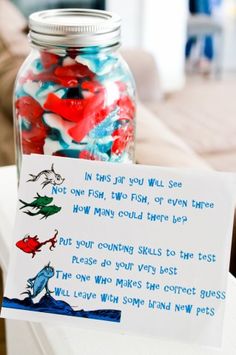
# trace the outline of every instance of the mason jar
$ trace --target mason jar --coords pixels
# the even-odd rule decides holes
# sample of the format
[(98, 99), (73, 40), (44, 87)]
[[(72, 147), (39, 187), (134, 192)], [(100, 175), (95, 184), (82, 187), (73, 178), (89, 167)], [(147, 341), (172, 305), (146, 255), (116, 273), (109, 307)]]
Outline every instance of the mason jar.
[(121, 21), (119, 16), (110, 12), (84, 9), (60, 9), (37, 12), (32, 14), (29, 19), (29, 38), (32, 49), (30, 54), (22, 66), (17, 77), (14, 94), (14, 107), (15, 131), (18, 168), (19, 168), (22, 154), (41, 154), (65, 157), (124, 163), (134, 161), (135, 103), (135, 87), (133, 78), (127, 65), (118, 52), (120, 45), (120, 27)]

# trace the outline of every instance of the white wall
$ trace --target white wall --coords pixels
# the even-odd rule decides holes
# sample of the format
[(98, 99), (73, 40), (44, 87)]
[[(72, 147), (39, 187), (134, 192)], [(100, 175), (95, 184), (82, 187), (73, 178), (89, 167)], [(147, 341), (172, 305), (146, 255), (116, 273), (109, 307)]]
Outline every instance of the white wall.
[(184, 62), (184, 52), (186, 37), (186, 25), (188, 9), (188, 0), (107, 0), (107, 10), (118, 12), (123, 19), (122, 26), (122, 41), (124, 47), (141, 47), (153, 53), (159, 70), (161, 86), (164, 92), (170, 92), (181, 89), (185, 83)]
[(142, 5), (143, 0), (106, 0), (106, 9), (109, 11), (113, 11), (117, 13), (121, 16), (122, 20), (122, 45), (125, 47), (137, 47), (141, 46), (142, 21), (141, 11)]
[(236, 35), (236, 0), (226, 0), (223, 2), (222, 15), (222, 19), (224, 27), (224, 42), (223, 65), (223, 69), (227, 71), (235, 71), (236, 69), (236, 39), (235, 41)]
[(184, 85), (185, 81), (185, 72), (184, 68), (185, 64), (185, 59), (184, 52), (186, 40), (186, 27), (188, 11), (188, 4), (187, 0), (145, 0), (143, 3), (143, 20), (142, 43), (143, 47), (150, 51), (154, 54), (159, 70), (161, 83), (165, 92), (169, 92), (181, 89)]

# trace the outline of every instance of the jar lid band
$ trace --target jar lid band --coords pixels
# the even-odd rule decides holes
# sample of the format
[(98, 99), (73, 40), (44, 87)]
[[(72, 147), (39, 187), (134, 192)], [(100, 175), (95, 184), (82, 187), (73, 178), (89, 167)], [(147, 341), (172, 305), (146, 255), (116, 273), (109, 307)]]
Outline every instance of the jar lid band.
[(109, 46), (114, 45), (120, 42), (120, 34), (121, 18), (117, 15), (113, 13), (99, 10), (83, 9), (56, 9), (36, 12), (30, 15), (29, 20), (29, 26), (30, 30), (29, 35), (30, 39), (34, 44), (44, 46), (78, 47), (97, 46)]

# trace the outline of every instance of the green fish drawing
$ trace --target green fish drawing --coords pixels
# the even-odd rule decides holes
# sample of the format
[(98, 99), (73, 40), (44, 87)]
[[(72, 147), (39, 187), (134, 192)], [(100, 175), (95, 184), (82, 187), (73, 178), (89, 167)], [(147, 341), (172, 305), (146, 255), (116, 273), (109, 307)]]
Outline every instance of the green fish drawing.
[(23, 212), (27, 214), (30, 216), (42, 215), (42, 217), (40, 219), (46, 218), (45, 219), (54, 214), (58, 213), (61, 209), (62, 208), (55, 205), (50, 205), (52, 206), (44, 206), (39, 209), (40, 210), (35, 213), (33, 213), (28, 210)]
[(49, 204), (53, 201), (53, 197), (41, 196), (37, 193), (37, 195), (32, 202), (28, 203), (20, 199), (18, 200), (24, 205), (19, 209), (22, 209), (26, 207), (32, 207), (33, 209), (38, 208), (44, 207), (45, 206)]

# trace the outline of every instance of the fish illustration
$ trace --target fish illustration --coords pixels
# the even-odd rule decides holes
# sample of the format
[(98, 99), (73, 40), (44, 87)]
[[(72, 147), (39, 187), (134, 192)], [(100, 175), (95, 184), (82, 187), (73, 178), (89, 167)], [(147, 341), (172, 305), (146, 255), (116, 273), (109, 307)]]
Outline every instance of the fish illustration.
[(28, 203), (20, 199), (18, 200), (24, 205), (19, 209), (22, 209), (26, 207), (32, 207), (33, 209), (38, 208), (40, 208), (49, 204), (53, 201), (53, 197), (41, 196), (37, 193), (37, 195), (32, 202)]
[(39, 294), (45, 289), (46, 291), (46, 295), (49, 295), (54, 292), (49, 291), (48, 284), (49, 279), (53, 277), (55, 272), (54, 273), (54, 269), (51, 265), (50, 267), (50, 261), (42, 270), (38, 272), (38, 274), (34, 277), (27, 280), (27, 286), (28, 290), (20, 294), (27, 294), (31, 299), (36, 297)]
[(26, 181), (29, 182), (34, 182), (40, 179), (42, 175), (44, 178), (44, 180), (42, 182), (43, 188), (49, 184), (56, 185), (61, 185), (64, 181), (65, 180), (61, 175), (56, 173), (54, 170), (54, 165), (53, 163), (50, 170), (44, 170), (38, 173), (37, 175), (29, 174), (31, 177), (32, 178)]
[(41, 219), (45, 218), (45, 219), (54, 214), (58, 213), (61, 209), (62, 208), (55, 205), (51, 205), (49, 206), (44, 206), (39, 209), (40, 210), (35, 213), (32, 213), (32, 212), (28, 210), (23, 212), (27, 214), (30, 216), (42, 215)]
[(56, 245), (57, 241), (56, 239), (58, 234), (58, 230), (55, 230), (55, 235), (51, 238), (43, 242), (40, 242), (38, 237), (36, 234), (34, 237), (30, 237), (30, 235), (29, 235), (25, 237), (21, 240), (16, 243), (16, 246), (24, 252), (27, 253), (32, 254), (32, 257), (33, 259), (37, 252), (41, 252), (41, 248), (42, 246), (48, 244), (46, 243), (51, 243), (51, 244), (49, 248), (52, 251), (53, 248), (55, 248), (55, 243)]

